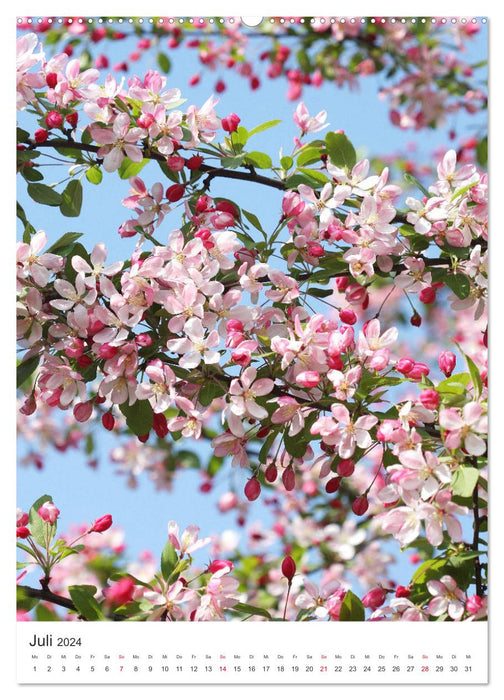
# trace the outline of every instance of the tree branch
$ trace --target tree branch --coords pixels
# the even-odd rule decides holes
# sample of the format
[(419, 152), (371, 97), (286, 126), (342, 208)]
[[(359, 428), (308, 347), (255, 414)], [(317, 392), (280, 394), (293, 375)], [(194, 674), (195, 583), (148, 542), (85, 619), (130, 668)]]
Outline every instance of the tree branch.
[[(478, 484), (475, 485), (472, 495), (473, 509), (474, 523), (473, 527), (474, 529), (472, 547), (473, 551), (477, 552), (479, 549), (479, 535), (480, 521), (478, 501)], [(475, 576), (476, 594), (481, 597), (484, 595), (484, 588), (482, 580), (482, 566), (479, 557), (477, 557), (474, 562)], [(471, 460), (473, 467), (477, 469), (477, 457), (473, 456)]]

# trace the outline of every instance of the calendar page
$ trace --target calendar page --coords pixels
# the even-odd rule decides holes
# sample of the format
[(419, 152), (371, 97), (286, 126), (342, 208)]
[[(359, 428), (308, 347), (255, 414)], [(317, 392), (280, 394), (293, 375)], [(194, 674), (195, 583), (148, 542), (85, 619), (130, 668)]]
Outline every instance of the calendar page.
[(17, 554), (17, 682), (20, 689), (36, 685), (405, 685), (484, 685), (488, 683), (488, 240), (487, 117), (488, 19), (483, 16), (351, 16), (300, 16), (182, 15), (174, 16), (29, 15), (16, 17)]

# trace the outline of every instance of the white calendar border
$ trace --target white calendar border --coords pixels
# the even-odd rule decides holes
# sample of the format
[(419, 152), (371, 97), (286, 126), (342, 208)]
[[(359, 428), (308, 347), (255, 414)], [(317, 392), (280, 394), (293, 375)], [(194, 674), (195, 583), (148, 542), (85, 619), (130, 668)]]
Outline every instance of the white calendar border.
[[(67, 698), (70, 691), (73, 698), (89, 698), (90, 690), (96, 699), (114, 697), (118, 688), (122, 699), (138, 698), (140, 689), (148, 688), (149, 698), (166, 698), (170, 687), (154, 685), (103, 685), (45, 686), (42, 695), (39, 686), (18, 686), (15, 681), (15, 646), (16, 626), (32, 624), (15, 622), (15, 592), (10, 573), (15, 555), (12, 535), (15, 506), (15, 480), (13, 476), (15, 423), (10, 410), (2, 421), (2, 439), (9, 439), (4, 480), (1, 534), (5, 541), (3, 549), (6, 575), (0, 580), (1, 599), (7, 602), (8, 612), (4, 612), (2, 631), (3, 644), (0, 659), (2, 671), (2, 687), (10, 698)], [(356, 2), (350, 0), (344, 4), (321, 2), (309, 5), (309, 14), (327, 16), (342, 14), (394, 16), (409, 15), (432, 16), (488, 16), (490, 37), (490, 126), (502, 122), (502, 100), (496, 67), (503, 62), (502, 43), (499, 37), (504, 25), (504, 11), (488, 3), (461, 1), (454, 3), (424, 2), (406, 6), (403, 2)], [(219, 15), (287, 15), (294, 16), (307, 14), (306, 5), (298, 0), (268, 3), (257, 0), (249, 5), (224, 0), (214, 3), (186, 0), (183, 4), (183, 15), (205, 16), (209, 13)], [(460, 698), (477, 696), (504, 688), (503, 665), (499, 656), (500, 632), (504, 621), (498, 593), (491, 595), (491, 621), (489, 625), (490, 654), (490, 683), (485, 686), (455, 686)], [(493, 429), (500, 423), (497, 406), (492, 404), (492, 395), (504, 394), (504, 381), (491, 375), (490, 456), (496, 467), (491, 476), (490, 530), (495, 533), (504, 532), (502, 525), (503, 510), (499, 505), (496, 494), (500, 493), (503, 479), (497, 451), (492, 439)], [(3, 24), (0, 28), (2, 52), (5, 57), (14, 56), (13, 26), (17, 15), (51, 14), (65, 16), (69, 11), (68, 0), (64, 2), (22, 3), (4, 13)], [(106, 13), (121, 16), (140, 14), (138, 5), (127, 1), (102, 3), (91, 2), (72, 4), (72, 14), (94, 16)], [(406, 691), (409, 698), (422, 697), (433, 688), (407, 684), (399, 685), (373, 686), (373, 698), (403, 698)], [(235, 696), (238, 691), (241, 699), (257, 698), (256, 685), (219, 685), (205, 688), (205, 698), (219, 698)], [(501, 560), (490, 555), (490, 579), (496, 589), (503, 576)], [(491, 133), (491, 154), (504, 154), (502, 131), (496, 127)], [(504, 251), (498, 237), (502, 235), (496, 226), (491, 241), (493, 253), (492, 260), (502, 259)], [(493, 354), (504, 338), (495, 322), (491, 332), (490, 359), (491, 368)], [(492, 203), (499, 186), (494, 178), (499, 177), (496, 167), (492, 173), (491, 222), (497, 219), (497, 206)], [(288, 699), (306, 698), (306, 692), (311, 686), (288, 686)], [(335, 697), (335, 686), (317, 686), (317, 698)], [(160, 14), (160, 4), (142, 3), (141, 10), (146, 16)], [(14, 402), (15, 391), (13, 376), (4, 378), (6, 393)], [(13, 70), (3, 72), (9, 95), (14, 94)], [(12, 351), (1, 349), (1, 357), (7, 367), (14, 367)], [(11, 226), (5, 226), (4, 235), (10, 235), (15, 229), (14, 207), (9, 206)], [(13, 295), (14, 285), (2, 279), (2, 292)], [(14, 201), (14, 189), (11, 177), (6, 194), (9, 204)], [(10, 115), (1, 115), (2, 125), (12, 130), (13, 121)], [(10, 172), (14, 172), (14, 148), (6, 156)], [(14, 337), (12, 313), (4, 324)], [(260, 685), (277, 693), (281, 686)], [(491, 292), (490, 319), (494, 315)]]

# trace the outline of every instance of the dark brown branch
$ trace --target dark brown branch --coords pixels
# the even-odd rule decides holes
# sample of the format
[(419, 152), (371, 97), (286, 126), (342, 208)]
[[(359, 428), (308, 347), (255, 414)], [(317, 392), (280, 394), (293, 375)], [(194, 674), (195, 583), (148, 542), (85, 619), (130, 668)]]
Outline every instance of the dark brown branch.
[(24, 586), (23, 591), (28, 597), (46, 601), (65, 608), (77, 613), (78, 611), (72, 600), (54, 593), (45, 586), (40, 589), (36, 589)]
[[(288, 189), (284, 181), (260, 175), (250, 169), (246, 172), (213, 167), (208, 165), (202, 164), (199, 169), (201, 173), (208, 173), (204, 183), (205, 187), (209, 186), (212, 179), (217, 177), (231, 179), (246, 181), (264, 185), (283, 191)], [(72, 149), (83, 152), (97, 153), (101, 146), (93, 144), (85, 144), (71, 140), (59, 139), (54, 139), (40, 144), (30, 141), (28, 148), (34, 150), (38, 150), (41, 148), (65, 148)], [(166, 163), (166, 157), (159, 153), (148, 149), (143, 151), (143, 157), (157, 162)]]
[[(478, 501), (478, 484), (475, 485), (472, 495), (473, 509), (474, 523), (473, 528), (474, 528), (472, 548), (475, 553), (479, 550), (480, 521)], [(474, 562), (475, 576), (476, 594), (481, 597), (484, 595), (484, 588), (482, 580), (482, 566), (478, 555)], [(477, 457), (472, 457), (472, 466), (477, 469)]]

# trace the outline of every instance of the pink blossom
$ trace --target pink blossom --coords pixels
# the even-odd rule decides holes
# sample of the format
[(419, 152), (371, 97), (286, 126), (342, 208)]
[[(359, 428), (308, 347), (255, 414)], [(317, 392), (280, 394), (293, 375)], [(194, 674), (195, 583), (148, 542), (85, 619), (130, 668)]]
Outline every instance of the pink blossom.
[(273, 379), (266, 378), (256, 379), (257, 375), (257, 370), (253, 367), (248, 367), (243, 371), (238, 379), (233, 379), (230, 384), (229, 393), (230, 400), (229, 409), (228, 423), (231, 430), (235, 435), (240, 436), (244, 435), (244, 429), (240, 418), (247, 416), (259, 420), (264, 420), (268, 415), (267, 410), (254, 401), (257, 396), (264, 396), (270, 394), (274, 385)]
[(327, 116), (327, 112), (324, 110), (320, 111), (315, 117), (310, 117), (309, 113), (304, 103), (300, 102), (297, 106), (293, 116), (294, 121), (299, 128), (301, 129), (302, 135), (309, 133), (315, 133), (329, 126), (326, 122)]
[(89, 128), (91, 135), (97, 143), (102, 144), (97, 153), (98, 157), (103, 158), (103, 167), (108, 172), (112, 172), (118, 169), (126, 156), (134, 162), (141, 162), (143, 158), (143, 154), (140, 148), (136, 145), (139, 139), (143, 137), (145, 133), (143, 130), (137, 127), (130, 128), (130, 118), (128, 114), (124, 113), (120, 113), (115, 119), (112, 128), (104, 128), (93, 124)]
[(427, 582), (427, 588), (430, 594), (434, 596), (427, 606), (427, 612), (431, 615), (438, 617), (447, 612), (449, 617), (455, 620), (459, 620), (462, 616), (464, 612), (464, 605), (466, 598), (465, 594), (458, 588), (455, 580), (450, 575), (446, 575), (437, 580), (431, 580)]
[(200, 365), (202, 359), (205, 364), (215, 364), (219, 362), (220, 358), (219, 351), (210, 349), (218, 346), (220, 342), (217, 331), (211, 331), (209, 335), (205, 338), (205, 330), (199, 318), (193, 317), (184, 326), (185, 338), (169, 340), (167, 345), (169, 351), (183, 356), (179, 360), (179, 365), (185, 369), (192, 369)]
[(168, 538), (169, 540), (176, 550), (180, 551), (180, 557), (182, 558), (186, 554), (190, 555), (208, 544), (211, 540), (211, 538), (207, 538), (199, 539), (200, 528), (195, 525), (189, 525), (179, 536), (179, 525), (174, 521), (170, 521), (168, 524)]
[(444, 440), (446, 447), (451, 450), (458, 449), (462, 444), (467, 452), (472, 455), (478, 456), (484, 454), (486, 450), (486, 442), (479, 434), (487, 434), (487, 417), (483, 415), (483, 407), (477, 402), (473, 401), (468, 403), (462, 408), (462, 416), (457, 408), (446, 408), (441, 410), (439, 414), (439, 423), (445, 430), (449, 431)]

